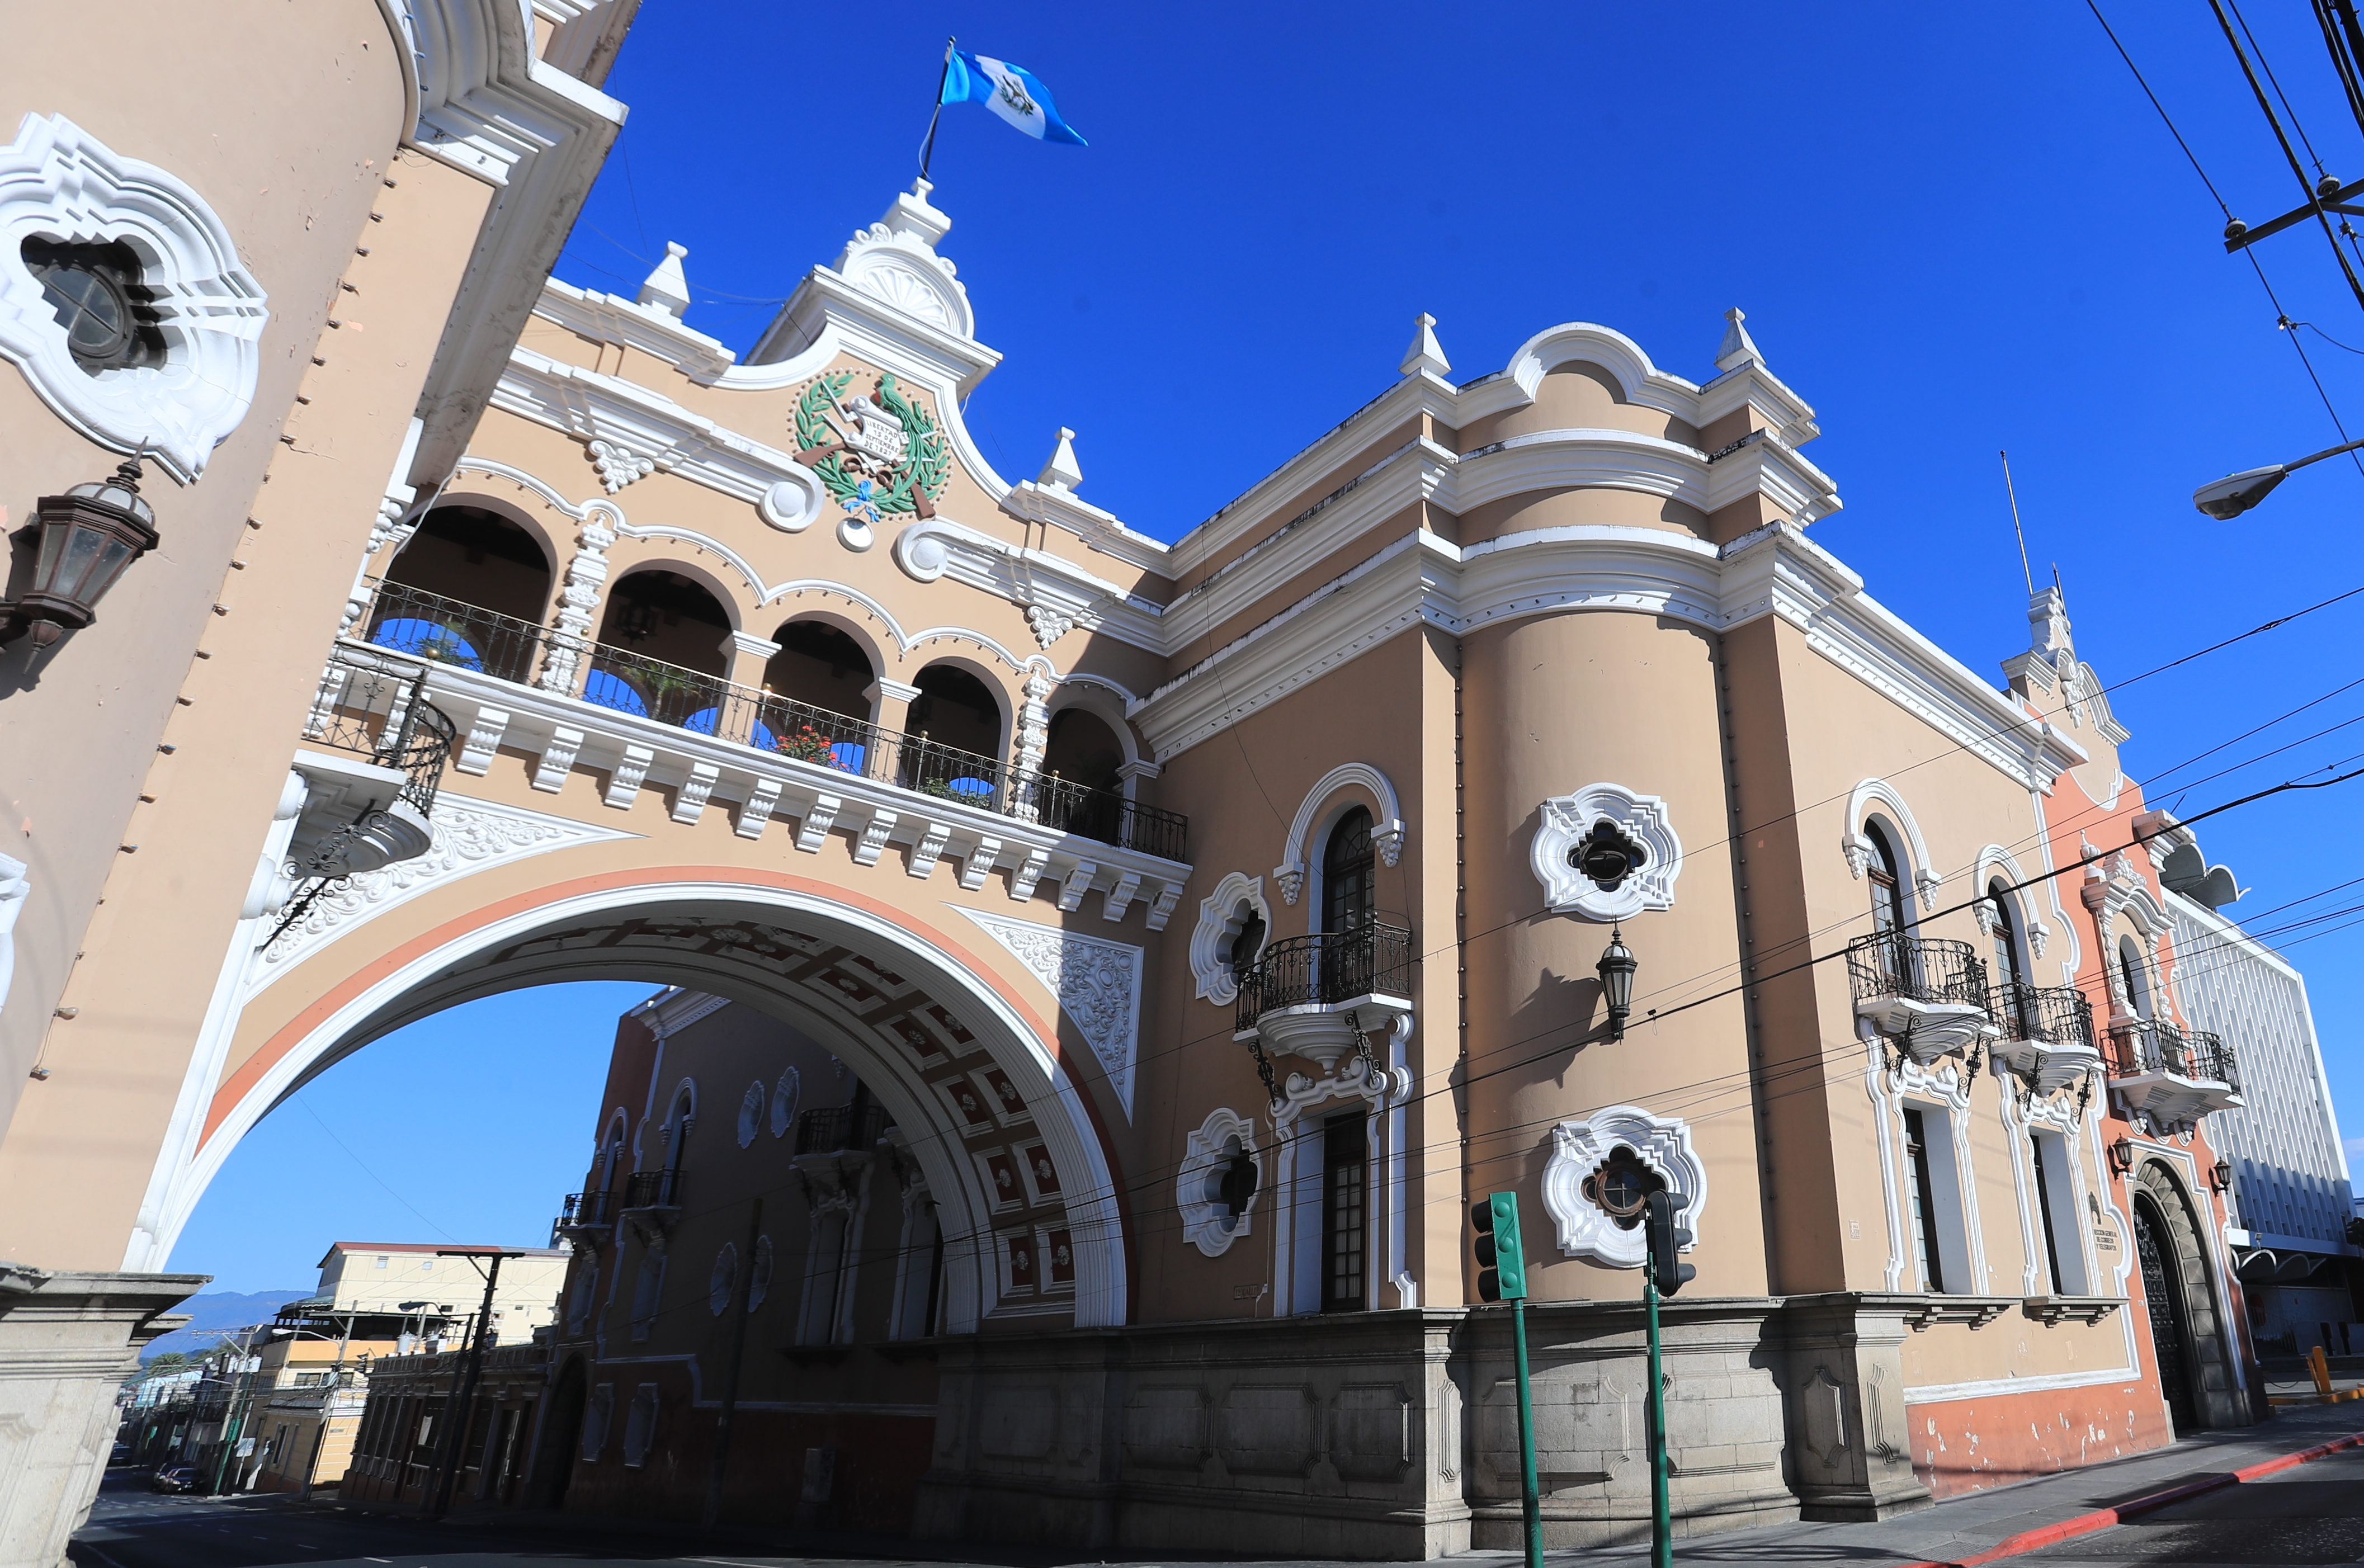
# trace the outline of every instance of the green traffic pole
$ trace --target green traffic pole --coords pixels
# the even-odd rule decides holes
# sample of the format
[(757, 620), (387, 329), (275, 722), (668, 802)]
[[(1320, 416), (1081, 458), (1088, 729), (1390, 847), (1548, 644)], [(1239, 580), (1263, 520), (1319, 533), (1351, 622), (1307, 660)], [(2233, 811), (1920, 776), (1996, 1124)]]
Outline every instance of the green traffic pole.
[(1650, 1425), (1653, 1512), (1653, 1562), (1656, 1568), (1672, 1568), (1671, 1526), (1660, 1337), (1659, 1296), (1653, 1273), (1645, 1269), (1644, 1280), (1647, 1326), (1648, 1414)]
[(1516, 1379), (1522, 1477), (1522, 1504), (1527, 1568), (1543, 1568), (1544, 1562), (1538, 1474), (1535, 1452), (1523, 1296), (1512, 1300)]

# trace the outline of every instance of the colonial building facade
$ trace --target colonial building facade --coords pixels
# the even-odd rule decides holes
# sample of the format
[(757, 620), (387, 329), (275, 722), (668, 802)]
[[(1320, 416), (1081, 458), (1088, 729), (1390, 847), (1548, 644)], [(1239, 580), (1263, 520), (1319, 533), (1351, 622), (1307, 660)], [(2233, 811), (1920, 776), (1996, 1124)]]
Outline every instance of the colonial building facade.
[[(1547, 1537), (1572, 1545), (1647, 1529), (1634, 1191), (1675, 1195), (1700, 1276), (1669, 1312), (1676, 1508), (1684, 1529), (1875, 1516), (2259, 1413), (2206, 1124), (2239, 1100), (2238, 1045), (2186, 1012), (2149, 814), (2057, 594), (2031, 602), (2029, 645), (1985, 682), (1884, 609), (1809, 533), (1839, 497), (1801, 450), (1819, 429), (1733, 312), (1707, 380), (1677, 377), (1613, 329), (1575, 323), (1538, 333), (1500, 371), (1458, 383), (1424, 317), (1391, 387), (1170, 548), (1088, 503), (1072, 429), (1031, 481), (998, 475), (969, 439), (960, 404), (997, 361), (942, 244), (952, 222), (920, 184), (810, 275), (744, 361), (678, 319), (688, 293), (677, 248), (632, 299), (551, 284), (464, 457), (370, 550), (307, 725), (314, 737), (438, 712), (452, 738), (427, 852), (296, 900), (243, 951), (210, 1115), (224, 1140), (338, 1054), (450, 1002), (533, 981), (598, 974), (678, 986), (624, 1023), (583, 1184), (560, 1218), (577, 1249), (523, 1493), (582, 1508), (698, 1514), (726, 1402), (735, 1435), (722, 1509), (799, 1517), (938, 1536), (1408, 1558), (1515, 1540), (1519, 1490), (1506, 1326), (1474, 1300), (1466, 1204), (1517, 1190), (1530, 1218)], [(1637, 964), (1630, 1017), (1611, 1017), (1600, 974), (1612, 945)], [(166, 1184), (195, 1198), (213, 1145)]]
[[(996, 365), (924, 181), (808, 275), (745, 359), (691, 328), (679, 247), (630, 299), (546, 281), (549, 258), (620, 111), (594, 87), (630, 6), (417, 7), (374, 78), (400, 166), (347, 189), (301, 324), (257, 316), (283, 425), (228, 424), (250, 473), (209, 528), (209, 562), (44, 646), (53, 661), (116, 660), (146, 715), (90, 765), (38, 776), (80, 834), (4, 1021), (40, 1064), (0, 1148), (0, 1181), (56, 1197), (8, 1209), (0, 1251), (61, 1270), (155, 1271), (228, 1151), (287, 1094), (384, 1034), (463, 999), (573, 977), (675, 986), (626, 1022), (563, 1229), (576, 1249), (552, 1345), (502, 1347), (495, 1411), (439, 1412), (436, 1367), (385, 1369), (413, 1407), (364, 1416), (350, 1475), (402, 1502), (462, 1433), (473, 1497), (697, 1516), (719, 1467), (724, 1511), (1011, 1540), (1406, 1559), (1516, 1539), (1519, 1483), (1506, 1323), (1475, 1298), (1466, 1206), (1505, 1189), (1526, 1206), (1547, 1539), (1575, 1545), (1647, 1530), (1635, 1194), (1672, 1194), (1699, 1276), (1667, 1313), (1676, 1514), (1690, 1532), (1787, 1518), (1867, 1518), (2258, 1413), (2208, 1124), (2240, 1100), (2240, 1025), (2191, 1013), (2155, 843), (2172, 828), (2118, 763), (2125, 735), (2050, 592), (1996, 685), (1916, 634), (1810, 534), (1840, 500), (1805, 450), (1820, 428), (1734, 313), (1697, 382), (1604, 326), (1550, 327), (1491, 373), (1457, 380), (1426, 317), (1385, 390), (1170, 547), (1089, 502), (1072, 429), (1031, 480), (999, 475), (970, 438), (963, 403)], [(107, 441), (76, 435), (29, 483), (61, 489)], [(61, 736), (79, 722), (52, 662), (30, 714)]]

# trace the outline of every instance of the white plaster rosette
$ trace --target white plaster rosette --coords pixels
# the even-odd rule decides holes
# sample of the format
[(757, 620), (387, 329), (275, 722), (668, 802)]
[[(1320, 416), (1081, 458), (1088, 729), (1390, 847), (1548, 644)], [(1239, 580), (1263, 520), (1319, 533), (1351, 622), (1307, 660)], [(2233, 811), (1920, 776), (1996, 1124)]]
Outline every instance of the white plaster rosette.
[[(1543, 801), (1531, 852), (1532, 868), (1544, 888), (1548, 908), (1605, 923), (1627, 919), (1645, 911), (1670, 908), (1683, 853), (1664, 800), (1610, 783), (1595, 783), (1571, 794)], [(1605, 890), (1569, 863), (1570, 850), (1603, 818), (1614, 821), (1647, 851), (1647, 859), (1612, 891)]]
[[(241, 263), (229, 231), (194, 189), (161, 168), (117, 154), (62, 116), (27, 115), (13, 143), (0, 149), (0, 358), (14, 362), (57, 416), (96, 444), (128, 454), (145, 449), (155, 462), (184, 483), (197, 477), (216, 446), (238, 426), (252, 402), (259, 367), (259, 340), (268, 318), (263, 289)], [(88, 373), (72, 355), (66, 332), (21, 255), (25, 241), (37, 237), (70, 243), (122, 243), (139, 258), (143, 287), (168, 350), (163, 364)]]
[(1621, 1146), (1632, 1149), (1644, 1164), (1662, 1180), (1675, 1201), (1678, 1223), (1698, 1233), (1708, 1191), (1704, 1166), (1693, 1148), (1688, 1126), (1679, 1118), (1656, 1117), (1637, 1106), (1618, 1105), (1584, 1118), (1561, 1122), (1553, 1130), (1553, 1147), (1543, 1177), (1543, 1202), (1556, 1223), (1562, 1254), (1612, 1268), (1639, 1268), (1647, 1259), (1643, 1228), (1622, 1229), (1603, 1209), (1584, 1195), (1581, 1184)]
[[(1210, 1258), (1222, 1254), (1237, 1238), (1250, 1233), (1256, 1201), (1263, 1196), (1266, 1174), (1263, 1161), (1256, 1150), (1254, 1122), (1221, 1106), (1210, 1113), (1200, 1128), (1187, 1134), (1187, 1151), (1177, 1179), (1176, 1198), (1185, 1240)], [(1243, 1151), (1254, 1162), (1258, 1178), (1256, 1191), (1235, 1218), (1221, 1200), (1219, 1187), (1227, 1164)]]

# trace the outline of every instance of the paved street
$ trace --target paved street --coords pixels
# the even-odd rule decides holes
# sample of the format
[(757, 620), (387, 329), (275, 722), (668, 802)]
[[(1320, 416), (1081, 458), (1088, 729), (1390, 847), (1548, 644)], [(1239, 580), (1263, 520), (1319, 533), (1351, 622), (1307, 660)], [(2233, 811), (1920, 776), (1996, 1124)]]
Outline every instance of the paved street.
[[(435, 1525), (260, 1496), (224, 1499), (157, 1496), (145, 1491), (146, 1473), (114, 1471), (71, 1553), (80, 1568), (273, 1568), (298, 1564), (462, 1568), (557, 1560), (731, 1568), (888, 1568), (975, 1564), (1006, 1568), (1063, 1568), (1075, 1554), (1028, 1549), (913, 1550), (911, 1542), (853, 1537), (792, 1541), (738, 1530), (698, 1542), (668, 1524), (571, 1516), (495, 1514)], [(2294, 1413), (2246, 1430), (2207, 1434), (2149, 1454), (1968, 1496), (1876, 1525), (1790, 1525), (1713, 1535), (1678, 1543), (1678, 1561), (1689, 1564), (1838, 1565), (1868, 1567), (1970, 1557), (2015, 1534), (2292, 1451), (2364, 1429), (2353, 1406)], [(2364, 1449), (2353, 1449), (2253, 1482), (2223, 1488), (2114, 1528), (2008, 1561), (2030, 1565), (2284, 1564), (2295, 1568), (2364, 1562)], [(1555, 1568), (1647, 1568), (1645, 1546), (1549, 1554)], [(1455, 1560), (1471, 1565), (1516, 1564), (1516, 1553), (1481, 1552)], [(1118, 1552), (1109, 1562), (1176, 1562), (1192, 1558)]]

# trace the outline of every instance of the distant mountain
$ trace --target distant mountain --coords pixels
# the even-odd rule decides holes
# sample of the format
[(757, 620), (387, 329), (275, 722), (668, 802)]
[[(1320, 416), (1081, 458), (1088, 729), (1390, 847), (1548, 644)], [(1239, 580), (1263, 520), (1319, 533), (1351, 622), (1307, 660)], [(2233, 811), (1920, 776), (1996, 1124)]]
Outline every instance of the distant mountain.
[(312, 1295), (310, 1291), (292, 1290), (251, 1293), (219, 1292), (196, 1295), (173, 1310), (191, 1317), (190, 1325), (154, 1340), (141, 1351), (142, 1362), (171, 1351), (193, 1355), (212, 1349), (220, 1342), (222, 1332), (270, 1321), (282, 1306)]

